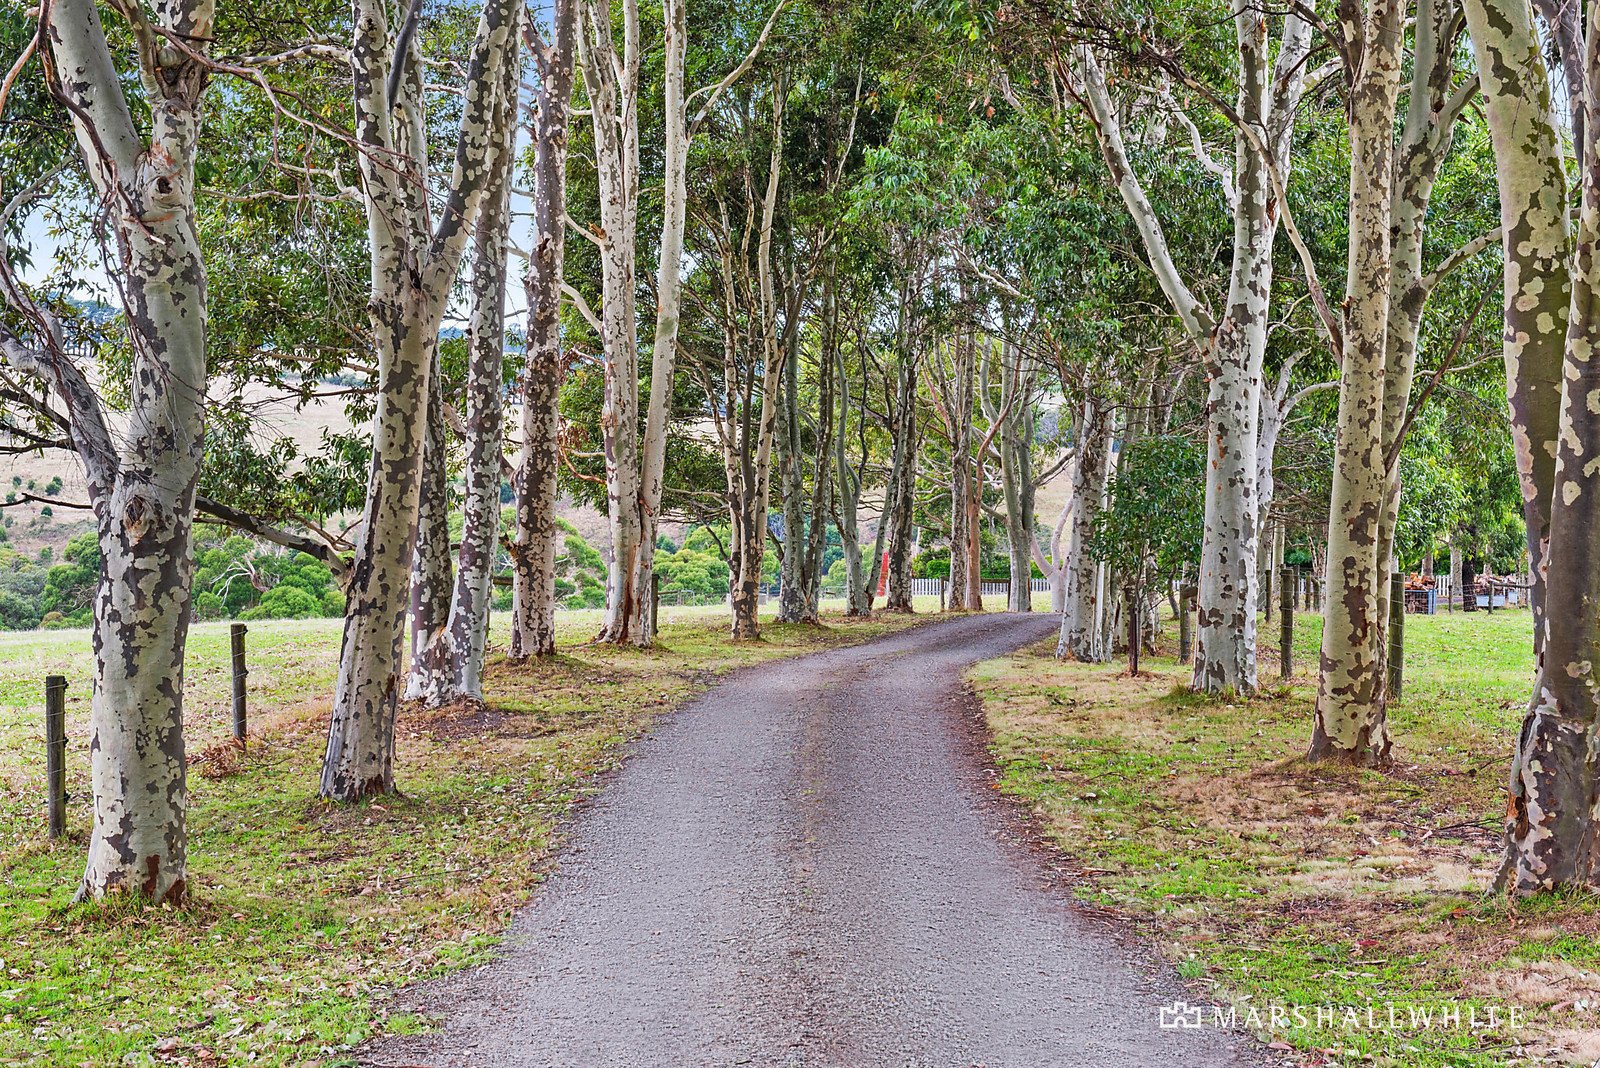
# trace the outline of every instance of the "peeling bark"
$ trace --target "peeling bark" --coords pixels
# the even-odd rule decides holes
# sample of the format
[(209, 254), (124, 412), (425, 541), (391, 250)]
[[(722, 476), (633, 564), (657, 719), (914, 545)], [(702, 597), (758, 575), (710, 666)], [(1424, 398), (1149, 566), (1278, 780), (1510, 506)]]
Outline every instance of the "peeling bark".
[[(133, 26), (148, 124), (136, 123), (94, 3), (60, 0), (46, 8), (45, 67), (52, 91), (67, 105), (77, 141), (115, 243), (117, 282), (133, 356), (127, 397), (130, 418), (119, 450), (108, 430), (99, 396), (64, 351), (59, 324), (3, 271), (0, 284), (6, 303), (36, 329), (31, 338), (0, 325), (0, 353), (5, 363), (46, 383), (62, 404), (71, 441), (83, 465), (102, 555), (102, 571), (93, 604), (95, 669), (89, 740), (93, 819), (80, 899), (125, 892), (154, 902), (182, 901), (187, 891), (186, 772), (183, 719), (184, 650), (191, 611), (193, 563), (190, 542), (204, 430), (208, 290), (193, 212), (196, 144), (208, 74), (205, 52), (213, 35), (214, 6), (204, 0), (159, 4), (149, 22)], [(195, 42), (193, 54), (158, 45), (160, 31)]]
[(1402, 62), (1404, 5), (1398, 0), (1376, 0), (1366, 8), (1346, 13), (1346, 37), (1361, 42), (1363, 59), (1350, 93), (1349, 116), (1350, 165), (1349, 264), (1344, 316), (1340, 399), (1327, 553), (1327, 592), (1311, 758), (1366, 764), (1382, 763), (1388, 758), (1389, 740), (1379, 695), (1377, 587), (1383, 569), (1377, 556), (1379, 520), (1389, 488), (1383, 448), (1383, 418), (1392, 271), (1391, 190), (1394, 162), (1393, 133)]
[[(499, 102), (512, 85), (521, 4), (500, 0), (486, 2), (473, 43), (454, 166), (444, 206), (435, 224), (427, 207), (425, 134), (420, 66), (416, 56), (393, 56), (384, 5), (374, 0), (355, 0), (352, 53), (356, 122), (371, 250), (371, 332), (380, 373), (371, 470), (360, 532), (349, 575), (340, 664), (321, 779), (322, 797), (347, 803), (393, 791), (394, 716), (399, 690), (400, 651), (418, 505), (434, 343), (452, 283), (499, 153), (511, 149), (509, 132), (495, 120), (505, 112)], [(389, 82), (399, 63), (396, 99), (390, 100)]]
[(556, 0), (553, 6), (550, 43), (537, 42), (532, 51), (540, 73), (533, 133), (533, 207), (535, 236), (523, 284), (528, 306), (527, 353), (521, 381), (522, 454), (514, 473), (515, 533), (510, 547), (513, 567), (513, 626), (509, 655), (515, 658), (555, 655), (555, 570), (559, 535), (555, 515), (560, 448), (559, 396), (565, 372), (559, 325), (564, 265), (569, 106), (574, 84), (578, 26), (577, 0)]

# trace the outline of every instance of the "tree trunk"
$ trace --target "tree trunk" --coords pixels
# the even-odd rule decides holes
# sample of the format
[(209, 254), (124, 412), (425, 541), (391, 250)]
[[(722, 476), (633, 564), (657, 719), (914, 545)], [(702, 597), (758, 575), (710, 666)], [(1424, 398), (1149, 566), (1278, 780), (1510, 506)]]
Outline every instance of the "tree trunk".
[[(726, 392), (721, 410), (713, 413), (722, 442), (730, 512), (730, 600), (733, 640), (758, 640), (760, 595), (768, 525), (771, 472), (780, 414), (786, 403), (778, 385), (784, 381), (786, 366), (794, 361), (791, 335), (779, 335), (772, 259), (772, 241), (780, 185), (785, 97), (781, 90), (773, 95), (772, 146), (756, 251), (756, 268), (762, 362), (759, 368), (740, 366), (741, 332), (737, 295), (749, 288), (736, 282), (733, 261), (735, 244), (725, 211), (722, 250), (722, 287), (725, 306), (723, 380)], [(749, 415), (759, 381), (760, 409), (753, 427)], [(785, 556), (799, 551), (796, 539), (786, 535)], [(747, 282), (749, 272), (741, 251), (741, 269)]]
[(1107, 414), (1095, 401), (1088, 401), (1084, 408), (1072, 489), (1073, 513), (1066, 557), (1065, 604), (1056, 656), (1092, 663), (1103, 662), (1107, 657), (1101, 633), (1101, 567), (1089, 551), (1089, 542), (1103, 502), (1110, 471), (1110, 429)]
[[(859, 503), (862, 490), (863, 471), (851, 467), (847, 459), (846, 444), (853, 398), (848, 377), (843, 346), (836, 346), (834, 354), (839, 402), (839, 423), (834, 441), (836, 476), (838, 488), (838, 526), (846, 569), (846, 615), (852, 619), (870, 615), (872, 600), (871, 573), (863, 566), (859, 522)], [(861, 446), (861, 464), (865, 465), (869, 451), (863, 435)], [(863, 411), (857, 418), (864, 421), (865, 416)], [(859, 422), (860, 426), (864, 434), (864, 422)]]
[[(482, 683), (500, 522), (503, 455), (503, 396), (505, 365), (504, 305), (507, 285), (507, 252), (513, 155), (504, 152), (485, 198), (476, 231), (466, 395), (466, 438), (464, 524), (448, 624), (451, 664), (450, 691), (453, 697), (482, 700)], [(503, 125), (510, 130), (513, 121), (508, 94)]]
[[(0, 317), (0, 358), (54, 395), (85, 476), (103, 562), (93, 604), (95, 669), (89, 743), (93, 822), (79, 899), (124, 892), (153, 902), (182, 901), (187, 891), (186, 766), (183, 723), (184, 649), (191, 612), (193, 563), (190, 539), (204, 432), (207, 341), (207, 285), (194, 215), (194, 164), (213, 28), (211, 3), (180, 1), (156, 6), (144, 28), (157, 41), (164, 32), (192, 43), (193, 51), (138, 49), (137, 74), (147, 88), (136, 123), (123, 87), (136, 73), (118, 71), (95, 5), (79, 0), (56, 0), (43, 37), (55, 90), (64, 99), (83, 161), (116, 246), (115, 276), (132, 351), (127, 427), (113, 441), (98, 392), (66, 353), (59, 321), (2, 273), (0, 291), (9, 314)], [(0, 236), (0, 258), (10, 255)]]
[[(1600, 159), (1589, 145), (1582, 173), (1582, 203), (1570, 278), (1571, 306), (1564, 360), (1565, 386), (1555, 447), (1554, 491), (1549, 502), (1550, 523), (1545, 566), (1562, 579), (1546, 588), (1542, 617), (1544, 641), (1534, 692), (1513, 755), (1501, 882), (1521, 894), (1567, 886), (1592, 889), (1600, 884), (1594, 817), (1597, 801), (1595, 730), (1600, 717), (1600, 684), (1595, 665), (1600, 662), (1600, 549), (1593, 535), (1600, 521), (1600, 476), (1593, 459), (1600, 432), (1600, 262)], [(1495, 32), (1504, 34), (1498, 54), (1521, 61), (1522, 85), (1507, 78), (1505, 90), (1521, 89), (1547, 120), (1546, 98), (1538, 89), (1539, 55), (1512, 44), (1528, 27), (1496, 19)], [(1561, 160), (1544, 123), (1529, 123), (1520, 146), (1524, 161), (1499, 160), (1502, 169), (1545, 172), (1555, 182)], [(1590, 4), (1585, 57), (1586, 128), (1600, 129), (1600, 10)], [(1525, 216), (1505, 215), (1508, 241), (1516, 218), (1523, 229), (1537, 213), (1524, 204)], [(1542, 192), (1547, 201), (1559, 197), (1560, 184)], [(1546, 443), (1536, 438), (1530, 442), (1537, 453)], [(1511, 371), (1511, 342), (1507, 343), (1508, 375)]]
[(405, 700), (422, 700), (431, 708), (441, 704), (449, 697), (452, 652), (449, 646), (450, 593), (454, 582), (449, 530), (448, 441), (436, 343), (432, 351), (423, 460), (410, 580), (410, 623), (411, 657)]
[[(423, 176), (428, 172), (418, 57), (392, 57), (384, 6), (371, 0), (357, 0), (353, 30), (356, 125), (371, 247), (371, 332), (380, 374), (367, 497), (348, 580), (344, 633), (321, 781), (321, 796), (346, 803), (393, 790), (393, 738), (407, 589), (417, 515), (433, 347), (450, 289), (496, 155), (510, 148), (505, 130), (497, 128), (501, 96), (510, 91), (520, 5), (498, 0), (486, 4), (474, 39), (448, 202), (430, 233)], [(387, 87), (394, 62), (401, 64), (398, 99), (391, 101)]]
[(916, 393), (916, 371), (913, 353), (902, 354), (895, 408), (896, 424), (889, 500), (884, 521), (887, 528), (888, 580), (886, 610), (899, 612), (913, 612), (911, 573), (915, 477), (918, 449), (915, 403)]
[(1554, 443), (1561, 415), (1562, 366), (1566, 347), (1571, 285), (1568, 268), (1569, 211), (1559, 129), (1553, 113), (1549, 77), (1527, 0), (1465, 0), (1463, 5), (1473, 43), (1484, 110), (1496, 156), (1504, 257), (1504, 356), (1512, 434), (1521, 484), (1530, 560), (1536, 653), (1543, 641), (1550, 511), (1555, 479)]
[(1350, 31), (1365, 41), (1365, 58), (1350, 98), (1350, 256), (1344, 319), (1340, 400), (1330, 516), (1324, 626), (1311, 758), (1363, 764), (1379, 764), (1388, 758), (1389, 744), (1378, 676), (1379, 592), (1378, 521), (1388, 490), (1382, 431), (1391, 273), (1390, 194), (1393, 165), (1393, 130), (1401, 67), (1403, 6), (1396, 0), (1376, 0)]
[(565, 373), (559, 318), (564, 262), (569, 105), (573, 88), (577, 37), (577, 0), (556, 0), (552, 9), (551, 40), (534, 54), (540, 72), (533, 135), (533, 209), (535, 237), (523, 283), (528, 309), (526, 364), (521, 385), (522, 454), (514, 476), (515, 532), (510, 551), (513, 568), (513, 616), (510, 655), (515, 658), (555, 655), (555, 566), (559, 537), (555, 513), (560, 452), (559, 396)]

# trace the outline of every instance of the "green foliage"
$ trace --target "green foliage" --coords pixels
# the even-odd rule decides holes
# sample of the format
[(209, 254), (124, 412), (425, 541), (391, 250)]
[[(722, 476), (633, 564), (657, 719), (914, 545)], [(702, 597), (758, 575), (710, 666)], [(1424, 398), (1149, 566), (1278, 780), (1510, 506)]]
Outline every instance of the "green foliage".
[(1127, 570), (1132, 563), (1143, 561), (1138, 568), (1141, 584), (1177, 577), (1183, 567), (1198, 560), (1203, 523), (1204, 455), (1197, 443), (1180, 434), (1142, 437), (1122, 451), (1113, 483), (1110, 506), (1097, 517), (1088, 549), (1095, 558)]

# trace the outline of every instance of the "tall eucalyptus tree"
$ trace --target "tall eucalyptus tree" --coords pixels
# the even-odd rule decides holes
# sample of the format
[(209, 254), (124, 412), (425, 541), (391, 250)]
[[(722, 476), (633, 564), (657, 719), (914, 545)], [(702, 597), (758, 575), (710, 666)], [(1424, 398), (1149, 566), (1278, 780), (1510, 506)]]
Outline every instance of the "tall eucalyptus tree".
[[(186, 767), (183, 718), (184, 650), (191, 614), (193, 560), (190, 542), (204, 433), (207, 347), (207, 288), (195, 218), (195, 166), (215, 23), (213, 0), (171, 0), (147, 15), (140, 7), (122, 8), (133, 64), (121, 70), (122, 48), (112, 48), (92, 0), (57, 0), (38, 9), (38, 35), (27, 51), (42, 45), (47, 85), (68, 112), (82, 161), (115, 243), (114, 268), (131, 354), (126, 427), (114, 433), (101, 392), (70, 354), (60, 320), (14, 278), (0, 237), (0, 284), (19, 325), (0, 327), (0, 354), (5, 365), (33, 379), (45, 392), (33, 406), (68, 436), (84, 470), (101, 552), (102, 570), (93, 603), (95, 670), (89, 745), (94, 816), (80, 897), (127, 893), (159, 902), (183, 900), (187, 890)], [(0, 218), (0, 234), (49, 181), (16, 191)]]
[(1234, 232), (1226, 301), (1219, 315), (1206, 306), (1173, 257), (1160, 216), (1133, 167), (1125, 141), (1122, 110), (1113, 102), (1100, 56), (1089, 44), (1075, 46), (1071, 61), (1059, 60), (1056, 71), (1065, 89), (1078, 99), (1092, 126), (1108, 170), (1134, 222), (1155, 275), (1183, 327), (1199, 349), (1209, 380), (1207, 411), (1209, 421), (1205, 523), (1199, 572), (1197, 650), (1194, 661), (1193, 686), (1207, 692), (1252, 691), (1257, 687), (1255, 622), (1257, 602), (1256, 557), (1259, 530), (1255, 490), (1259, 403), (1273, 269), (1272, 248), (1284, 208), (1280, 198), (1288, 180), (1294, 117), (1309, 78), (1305, 67), (1311, 44), (1311, 24), (1293, 8), (1281, 18), (1276, 54), (1270, 46), (1269, 18), (1248, 5), (1235, 9), (1237, 99), (1228, 115), (1234, 126), (1234, 160), (1231, 169), (1210, 158), (1192, 124), (1179, 111), (1173, 113), (1191, 132), (1194, 149), (1223, 183)]
[(400, 685), (400, 657), (437, 334), (457, 271), (500, 154), (512, 148), (501, 102), (516, 86), (520, 2), (486, 0), (472, 45), (453, 168), (437, 219), (431, 209), (422, 65), (413, 25), (391, 32), (386, 5), (379, 0), (355, 0), (350, 59), (354, 85), (355, 143), (367, 215), (371, 257), (370, 327), (379, 374), (370, 480), (349, 578), (344, 633), (321, 782), (322, 796), (345, 803), (393, 790), (394, 720)]

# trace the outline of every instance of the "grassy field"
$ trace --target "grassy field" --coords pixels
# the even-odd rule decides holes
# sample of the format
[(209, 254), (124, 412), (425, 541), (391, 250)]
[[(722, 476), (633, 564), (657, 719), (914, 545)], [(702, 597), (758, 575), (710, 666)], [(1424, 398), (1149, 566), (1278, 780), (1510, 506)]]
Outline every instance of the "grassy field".
[[(583, 647), (598, 625), (598, 613), (564, 613), (561, 657), (527, 669), (491, 659), (483, 712), (400, 712), (397, 779), (403, 795), (351, 808), (331, 807), (315, 797), (339, 637), (339, 620), (252, 623), (249, 635), (251, 742), (242, 758), (229, 740), (227, 625), (197, 625), (188, 650), (186, 697), (190, 758), (190, 905), (178, 911), (71, 905), (86, 846), (88, 819), (86, 730), (92, 661), (86, 632), (0, 634), (0, 1065), (337, 1065), (377, 1030), (405, 1031), (418, 1021), (385, 1013), (383, 994), (398, 985), (482, 958), (541, 878), (561, 818), (599, 787), (595, 775), (618, 762), (621, 744), (721, 674), (741, 666), (870, 637), (926, 616), (850, 623), (831, 617), (824, 629), (767, 625), (763, 644), (728, 644), (725, 613), (717, 609), (663, 609), (662, 649), (651, 652)], [(53, 845), (44, 835), (41, 678), (56, 671), (69, 676), (69, 838)], [(506, 619), (495, 620), (491, 648), (504, 649)]]
[[(1509, 756), (1531, 686), (1531, 621), (1527, 612), (1408, 617), (1405, 697), (1390, 709), (1396, 765), (1383, 773), (1307, 765), (1300, 759), (1309, 741), (1314, 680), (1308, 673), (1278, 686), (1275, 654), (1262, 673), (1272, 692), (1248, 701), (1215, 701), (1185, 691), (1185, 673), (1168, 654), (1148, 663), (1149, 676), (1129, 679), (1123, 666), (1057, 663), (1045, 645), (980, 665), (974, 675), (993, 733), (1001, 789), (1030, 806), (1063, 852), (1062, 867), (1088, 906), (1130, 918), (1169, 952), (1204, 1004), (1233, 1005), (1240, 1020), (1254, 1007), (1262, 1035), (1299, 1063), (1428, 1066), (1595, 1062), (1600, 1055), (1600, 916), (1593, 901), (1559, 897), (1514, 903), (1493, 893)], [(1304, 615), (1297, 620), (1297, 664), (1315, 665), (1321, 621)], [(1458, 1002), (1462, 1025), (1413, 1025), (1409, 1014)], [(1362, 1019), (1315, 1017), (1317, 1005), (1355, 1007)], [(1270, 1018), (1272, 1005), (1308, 1007), (1307, 1020)], [(1395, 1003), (1399, 1026), (1389, 1027), (1387, 1004)]]

